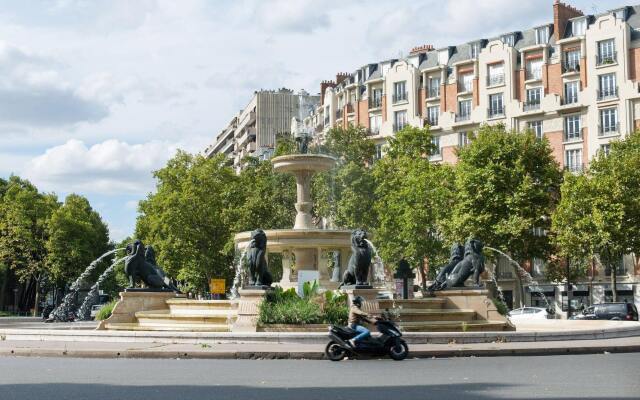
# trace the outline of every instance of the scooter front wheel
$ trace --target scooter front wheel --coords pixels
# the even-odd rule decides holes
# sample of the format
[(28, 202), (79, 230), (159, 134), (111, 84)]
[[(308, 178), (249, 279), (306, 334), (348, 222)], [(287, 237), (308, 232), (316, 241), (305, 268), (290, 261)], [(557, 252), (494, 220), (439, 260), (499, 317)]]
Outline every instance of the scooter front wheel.
[(327, 345), (325, 349), (325, 354), (328, 359), (332, 361), (340, 361), (344, 359), (346, 355), (346, 351), (341, 345), (334, 341), (330, 341)]
[(388, 353), (390, 357), (394, 360), (399, 361), (404, 360), (408, 355), (409, 350), (407, 343), (403, 340), (397, 340), (396, 342), (391, 344), (388, 349)]

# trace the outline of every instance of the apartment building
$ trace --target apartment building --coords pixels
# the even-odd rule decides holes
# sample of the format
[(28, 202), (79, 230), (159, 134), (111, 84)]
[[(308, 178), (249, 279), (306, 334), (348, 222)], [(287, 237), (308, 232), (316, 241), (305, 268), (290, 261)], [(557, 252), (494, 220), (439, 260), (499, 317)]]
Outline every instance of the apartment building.
[[(405, 125), (430, 126), (436, 148), (430, 158), (435, 162), (456, 163), (456, 149), (467, 144), (470, 136), (482, 124), (504, 124), (508, 129), (531, 130), (539, 137), (547, 136), (557, 160), (564, 169), (580, 172), (598, 152), (608, 152), (610, 141), (623, 138), (640, 126), (640, 6), (627, 6), (594, 15), (588, 15), (569, 5), (555, 1), (552, 7), (553, 20), (546, 24), (489, 38), (481, 38), (463, 44), (435, 49), (429, 45), (413, 48), (407, 57), (368, 64), (350, 74), (340, 73), (335, 80), (321, 82), (321, 101), (314, 113), (303, 120), (306, 126), (317, 133), (316, 140), (322, 141), (327, 130), (334, 126), (360, 125), (366, 127), (376, 146), (378, 158), (383, 155), (385, 141)], [(611, 297), (610, 273), (619, 274), (617, 290), (620, 298), (640, 304), (640, 266), (632, 256), (623, 258), (615, 272), (594, 267), (589, 280), (574, 286), (572, 297), (584, 305), (607, 300)], [(560, 308), (566, 308), (566, 293), (561, 286), (544, 282), (544, 262), (533, 259), (528, 268), (535, 279), (540, 279), (543, 293)], [(501, 261), (498, 266), (499, 277), (509, 302), (520, 300), (512, 268)], [(543, 304), (531, 286), (524, 299), (527, 304)]]
[(303, 90), (297, 93), (285, 88), (276, 91), (264, 90), (255, 92), (248, 105), (234, 116), (229, 123), (218, 135), (214, 143), (207, 147), (203, 153), (207, 158), (217, 154), (225, 154), (238, 173), (242, 168), (245, 157), (269, 158), (275, 149), (276, 135), (290, 131), (292, 117), (302, 119), (311, 114), (319, 102), (319, 96), (310, 95)]

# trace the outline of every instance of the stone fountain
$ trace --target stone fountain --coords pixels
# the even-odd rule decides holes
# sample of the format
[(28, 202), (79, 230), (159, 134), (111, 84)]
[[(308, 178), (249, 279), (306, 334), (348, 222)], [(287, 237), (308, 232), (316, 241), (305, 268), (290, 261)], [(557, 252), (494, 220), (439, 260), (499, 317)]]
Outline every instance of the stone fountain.
[[(283, 255), (283, 278), (278, 284), (284, 288), (296, 287), (299, 271), (317, 271), (319, 283), (326, 288), (334, 290), (340, 283), (332, 280), (328, 269), (328, 251), (338, 251), (340, 255), (340, 261), (336, 268), (344, 269), (349, 258), (351, 230), (318, 229), (314, 224), (311, 213), (313, 206), (310, 191), (310, 186), (312, 178), (316, 173), (330, 170), (336, 164), (336, 159), (327, 155), (302, 153), (276, 157), (271, 160), (276, 171), (295, 175), (297, 191), (297, 199), (295, 206), (297, 212), (293, 229), (265, 230), (268, 240), (267, 253), (279, 253)], [(246, 248), (251, 239), (251, 232), (242, 232), (235, 235), (235, 245), (241, 249)], [(295, 270), (291, 267), (295, 261)]]

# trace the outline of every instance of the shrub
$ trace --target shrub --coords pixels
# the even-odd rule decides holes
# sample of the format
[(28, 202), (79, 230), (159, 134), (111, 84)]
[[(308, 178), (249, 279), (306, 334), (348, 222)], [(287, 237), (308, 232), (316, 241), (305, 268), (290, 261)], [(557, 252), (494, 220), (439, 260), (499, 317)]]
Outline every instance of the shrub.
[(493, 302), (497, 309), (497, 310), (501, 315), (506, 316), (508, 312), (508, 308), (506, 304), (502, 301), (500, 299), (492, 298)]
[(104, 320), (110, 317), (115, 306), (118, 300), (114, 300), (104, 305), (96, 314), (95, 319), (98, 320)]
[(272, 302), (266, 301), (261, 304), (259, 316), (259, 322), (262, 324), (293, 324), (297, 325), (306, 324), (315, 324), (323, 322), (322, 310), (319, 304), (299, 298), (289, 298), (278, 302)]
[(303, 288), (303, 297), (299, 298), (294, 288), (286, 290), (278, 287), (266, 294), (265, 301), (261, 304), (259, 312), (259, 324), (291, 324), (295, 325), (312, 324), (333, 324), (346, 325), (348, 317), (347, 295), (337, 291), (335, 292), (328, 291), (324, 293), (324, 299), (318, 292), (318, 284), (310, 283)]

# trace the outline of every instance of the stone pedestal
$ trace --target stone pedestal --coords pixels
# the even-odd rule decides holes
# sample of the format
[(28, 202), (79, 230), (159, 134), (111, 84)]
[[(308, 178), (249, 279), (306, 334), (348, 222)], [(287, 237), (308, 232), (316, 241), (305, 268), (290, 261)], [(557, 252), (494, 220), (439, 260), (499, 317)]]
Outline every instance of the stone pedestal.
[(187, 297), (183, 294), (177, 294), (173, 292), (161, 291), (126, 291), (120, 293), (120, 299), (116, 304), (111, 315), (108, 319), (101, 321), (97, 329), (100, 330), (105, 329), (106, 324), (111, 323), (132, 323), (136, 322), (135, 313), (140, 311), (161, 310), (169, 309), (166, 301), (170, 299)]
[(232, 332), (256, 332), (260, 305), (264, 300), (266, 294), (270, 289), (250, 289), (239, 289), (240, 298), (238, 302), (237, 318), (231, 329)]
[(481, 319), (488, 321), (493, 321), (508, 322), (505, 316), (501, 315), (498, 311), (491, 298), (489, 290), (485, 289), (478, 289), (470, 288), (455, 288), (434, 292), (435, 297), (447, 298), (448, 307), (464, 310), (474, 310)]
[(351, 305), (353, 298), (357, 296), (361, 296), (364, 300), (361, 310), (370, 314), (379, 315), (380, 311), (378, 297), (379, 289), (363, 289), (352, 287), (343, 287), (348, 296), (349, 300), (349, 305)]

